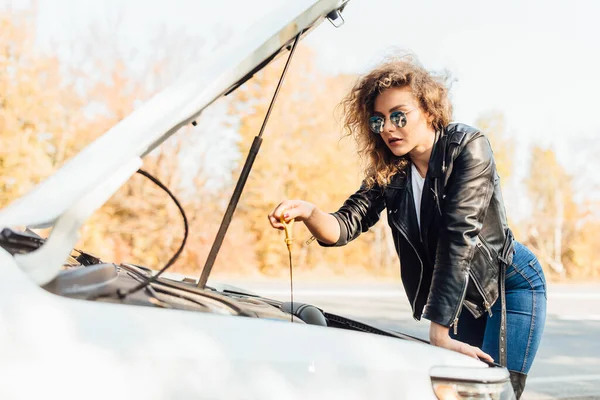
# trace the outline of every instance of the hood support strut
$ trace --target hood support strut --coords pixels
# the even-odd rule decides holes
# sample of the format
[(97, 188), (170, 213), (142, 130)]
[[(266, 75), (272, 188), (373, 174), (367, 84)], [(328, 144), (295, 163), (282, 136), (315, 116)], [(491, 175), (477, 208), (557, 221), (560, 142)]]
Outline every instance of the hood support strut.
[(219, 251), (229, 226), (254, 162), (262, 143), (262, 136), (279, 91), (300, 38), (302, 31), (295, 38), (291, 48), (290, 53), (285, 65), (266, 114), (261, 128), (259, 134), (254, 139), (237, 183), (221, 223), (220, 227), (205, 264), (196, 287), (203, 289), (206, 284)]

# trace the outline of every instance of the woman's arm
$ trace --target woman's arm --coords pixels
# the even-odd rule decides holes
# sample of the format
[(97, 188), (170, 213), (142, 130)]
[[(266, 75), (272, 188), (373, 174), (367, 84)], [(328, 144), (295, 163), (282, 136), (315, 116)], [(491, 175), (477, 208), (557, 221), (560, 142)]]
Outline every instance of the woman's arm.
[(385, 207), (385, 199), (382, 190), (378, 187), (369, 188), (363, 183), (358, 191), (353, 194), (347, 199), (339, 210), (333, 213), (326, 213), (318, 209), (314, 204), (300, 200), (287, 200), (278, 205), (268, 217), (273, 228), (284, 229), (279, 219), (281, 215), (288, 214), (284, 217), (287, 221), (294, 219), (304, 222), (307, 227), (315, 237), (320, 245), (325, 247), (342, 246), (357, 238), (361, 233), (365, 232), (379, 220), (381, 212)]
[(268, 217), (271, 224), (274, 228), (280, 229), (284, 229), (280, 219), (282, 215), (287, 223), (293, 219), (304, 222), (305, 225), (314, 237), (321, 242), (328, 244), (334, 244), (339, 240), (340, 234), (340, 226), (337, 219), (333, 215), (324, 212), (317, 208), (314, 204), (300, 200), (286, 200), (278, 205), (272, 213)]
[(360, 188), (346, 200), (339, 210), (330, 214), (337, 220), (340, 231), (338, 240), (333, 243), (328, 243), (319, 240), (319, 244), (325, 247), (342, 246), (357, 238), (360, 234), (368, 231), (373, 225), (379, 221), (381, 213), (385, 207), (385, 198), (383, 190), (378, 185), (369, 189), (364, 182)]
[(494, 361), (492, 357), (477, 347), (469, 345), (466, 343), (453, 339), (449, 335), (449, 328), (431, 321), (430, 330), (430, 343), (433, 345), (462, 353), (477, 359), (484, 359), (490, 362)]

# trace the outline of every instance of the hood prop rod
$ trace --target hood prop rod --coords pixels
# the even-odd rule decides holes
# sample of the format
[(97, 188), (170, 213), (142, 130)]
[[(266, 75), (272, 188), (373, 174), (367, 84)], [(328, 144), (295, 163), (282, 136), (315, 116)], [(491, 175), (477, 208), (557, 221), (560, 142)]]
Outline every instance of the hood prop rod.
[(236, 208), (258, 152), (262, 143), (262, 136), (279, 91), (300, 38), (301, 31), (295, 38), (285, 65), (266, 114), (258, 136), (255, 137), (249, 152), (233, 193), (217, 234), (210, 251), (196, 287), (203, 289), (206, 284), (219, 251), (227, 231)]

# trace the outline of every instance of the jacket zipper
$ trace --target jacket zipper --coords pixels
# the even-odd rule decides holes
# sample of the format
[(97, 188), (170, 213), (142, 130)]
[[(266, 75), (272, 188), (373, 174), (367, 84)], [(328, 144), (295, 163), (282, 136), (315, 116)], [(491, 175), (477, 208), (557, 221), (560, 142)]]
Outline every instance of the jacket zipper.
[[(442, 214), (441, 208), (439, 200), (438, 195), (434, 189), (435, 188), (430, 188), (431, 191), (433, 195), (435, 203), (436, 203), (436, 208), (440, 216)], [(434, 185), (437, 184), (434, 179)]]
[(482, 288), (477, 280), (472, 274), (470, 270), (469, 273), (479, 293), (483, 299), (484, 303), (483, 303), (485, 308), (491, 318), (493, 316), (490, 303), (488, 301), (483, 289)]
[(453, 329), (454, 335), (457, 335), (457, 333), (459, 318), (463, 305), (466, 294), (468, 283), (469, 277), (469, 273), (465, 273), (465, 282), (463, 290), (461, 297), (461, 299), (457, 308), (457, 310), (450, 326), (454, 328)]
[[(490, 317), (493, 315), (491, 310), (491, 306), (487, 299), (487, 298), (484, 291), (477, 280), (473, 277), (473, 280), (478, 290), (484, 301), (484, 306)], [(481, 239), (477, 242), (476, 246), (480, 248), (487, 256), (490, 262), (494, 262), (492, 256), (490, 252), (483, 243)]]
[[(467, 290), (469, 277), (469, 272), (465, 276), (465, 282), (463, 290), (459, 304), (455, 315), (452, 321), (450, 326), (453, 327), (454, 335), (457, 335), (458, 331), (457, 332), (458, 326), (459, 318), (463, 305)], [(459, 145), (460, 144), (452, 142), (445, 148), (444, 148), (442, 164), (442, 173), (445, 175), (447, 170), (446, 157), (446, 150), (451, 150), (450, 153), (451, 154), (450, 158), (453, 162), (455, 156), (455, 152)], [(446, 186), (448, 177), (444, 176), (444, 188)], [(438, 204), (438, 209), (441, 215), (441, 211), (439, 208), (439, 202)]]
[[(448, 145), (447, 149), (450, 156), (451, 163), (453, 163), (455, 156), (456, 151), (460, 145), (458, 144), (460, 143), (452, 142)], [(442, 165), (442, 173), (445, 175), (446, 172), (448, 168), (448, 164), (446, 162), (446, 149), (444, 149)], [(449, 176), (444, 176), (444, 187), (447, 185), (447, 181), (449, 177)]]
[(489, 260), (492, 262), (493, 262), (493, 259), (491, 254), (487, 248), (485, 247), (481, 241), (478, 241), (476, 244), (476, 246), (480, 248), (487, 255)]
[(418, 296), (422, 282), (423, 273), (423, 269), (424, 269), (422, 260), (420, 256), (415, 247), (409, 239), (407, 234), (405, 233), (403, 229), (402, 230), (392, 216), (392, 221), (394, 225), (399, 232), (404, 236), (405, 240), (409, 243), (418, 259), (420, 264), (420, 277), (419, 282), (413, 303), (412, 305), (413, 313), (414, 314), (415, 307)]

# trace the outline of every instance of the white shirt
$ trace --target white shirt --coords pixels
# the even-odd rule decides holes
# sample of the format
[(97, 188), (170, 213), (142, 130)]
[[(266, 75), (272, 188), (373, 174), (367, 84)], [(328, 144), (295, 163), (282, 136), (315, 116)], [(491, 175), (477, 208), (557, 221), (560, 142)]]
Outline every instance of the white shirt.
[(425, 178), (421, 177), (421, 176), (414, 164), (411, 163), (411, 181), (416, 213), (418, 225), (420, 230), (420, 212), (422, 195)]

